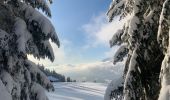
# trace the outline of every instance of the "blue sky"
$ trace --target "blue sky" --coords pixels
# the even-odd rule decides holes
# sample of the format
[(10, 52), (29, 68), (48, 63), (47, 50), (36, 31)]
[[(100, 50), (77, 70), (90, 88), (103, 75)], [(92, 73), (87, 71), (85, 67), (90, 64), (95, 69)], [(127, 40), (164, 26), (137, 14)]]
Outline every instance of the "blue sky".
[[(90, 41), (89, 35), (93, 33), (91, 33), (87, 34), (85, 30), (84, 31), (83, 26), (89, 23), (93, 18), (102, 15), (100, 14), (105, 14), (110, 4), (111, 0), (54, 0), (54, 2), (51, 7), (52, 14), (52, 18), (51, 20), (55, 27), (61, 42), (61, 46), (65, 46), (65, 51), (66, 53), (70, 53), (70, 57), (75, 56), (79, 56), (79, 58), (75, 59), (77, 61), (68, 61), (68, 63), (75, 63), (73, 64), (79, 63), (90, 62), (104, 59), (104, 52), (109, 49), (111, 49), (107, 46), (102, 44), (94, 47), (92, 49), (92, 47), (85, 50), (81, 50), (89, 43), (87, 42), (93, 42), (95, 41)], [(66, 41), (70, 43), (69, 45), (66, 45), (64, 42)]]

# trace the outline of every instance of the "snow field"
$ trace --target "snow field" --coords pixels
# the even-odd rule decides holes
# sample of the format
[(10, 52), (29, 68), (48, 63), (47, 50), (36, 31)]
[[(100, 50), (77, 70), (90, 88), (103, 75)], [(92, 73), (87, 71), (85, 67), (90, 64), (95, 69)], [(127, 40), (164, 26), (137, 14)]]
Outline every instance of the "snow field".
[(108, 84), (100, 83), (91, 83), (87, 82), (83, 83), (78, 82), (74, 83), (70, 82), (71, 83), (64, 83), (60, 82), (58, 83), (54, 83), (54, 85), (55, 91), (53, 92), (46, 92), (48, 96), (49, 100), (104, 100), (104, 96), (107, 85)]

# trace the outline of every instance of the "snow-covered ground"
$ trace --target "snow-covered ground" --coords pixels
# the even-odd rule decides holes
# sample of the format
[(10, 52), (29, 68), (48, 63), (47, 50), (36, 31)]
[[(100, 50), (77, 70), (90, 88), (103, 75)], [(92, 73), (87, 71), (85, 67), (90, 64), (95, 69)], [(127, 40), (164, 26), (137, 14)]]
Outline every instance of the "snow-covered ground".
[(77, 82), (75, 83), (54, 83), (55, 91), (53, 92), (47, 92), (47, 93), (49, 100), (104, 100), (104, 95), (107, 85), (108, 84), (100, 83), (91, 83), (87, 82), (83, 83)]

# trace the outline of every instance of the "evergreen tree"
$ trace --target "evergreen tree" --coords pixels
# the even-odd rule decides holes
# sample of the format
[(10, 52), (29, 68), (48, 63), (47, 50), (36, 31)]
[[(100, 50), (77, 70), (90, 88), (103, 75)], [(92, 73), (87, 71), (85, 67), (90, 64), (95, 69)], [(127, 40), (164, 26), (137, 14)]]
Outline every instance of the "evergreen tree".
[(59, 82), (65, 82), (65, 76), (55, 72), (54, 70), (52, 71), (48, 70), (50, 69), (45, 69), (44, 66), (40, 65), (38, 65), (38, 66), (42, 72), (44, 72), (46, 76), (51, 76), (57, 79), (58, 79)]
[[(170, 7), (170, 0), (113, 0), (109, 10), (107, 14), (110, 22), (114, 20), (115, 17), (120, 17), (120, 20), (127, 19), (124, 25), (123, 29), (117, 31), (113, 36), (110, 42), (111, 47), (115, 45), (120, 45), (120, 48), (117, 53), (114, 57), (114, 63), (118, 62), (123, 60), (123, 57), (127, 57), (125, 65), (123, 79), (124, 79), (122, 92), (117, 93), (121, 96), (109, 94), (113, 97), (110, 98), (122, 99), (127, 100), (169, 100), (170, 98), (167, 96), (169, 95), (170, 75), (169, 52), (170, 48), (169, 44), (170, 40), (169, 34), (170, 20), (170, 11), (169, 13)], [(116, 94), (117, 90), (112, 90), (112, 94)]]
[(71, 81), (70, 77), (67, 77), (67, 82), (71, 82)]
[[(45, 74), (40, 70), (37, 65), (32, 62), (28, 60), (27, 55), (31, 54), (38, 59), (48, 57), (52, 61), (54, 60), (54, 56), (52, 48), (50, 44), (49, 39), (50, 39), (59, 46), (60, 44), (57, 35), (53, 26), (47, 17), (51, 17), (51, 13), (49, 8), (47, 2), (52, 3), (52, 0), (0, 0), (0, 63), (0, 90), (4, 92), (0, 92), (0, 98), (3, 100), (48, 100), (45, 94), (44, 87), (48, 90), (53, 90), (53, 86), (47, 78)], [(45, 16), (36, 9), (40, 9), (45, 12), (46, 16)]]

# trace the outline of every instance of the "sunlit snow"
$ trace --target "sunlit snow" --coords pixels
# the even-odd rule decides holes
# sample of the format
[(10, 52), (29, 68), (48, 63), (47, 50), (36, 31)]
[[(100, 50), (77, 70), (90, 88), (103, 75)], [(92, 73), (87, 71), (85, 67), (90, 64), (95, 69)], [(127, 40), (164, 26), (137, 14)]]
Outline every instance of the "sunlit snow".
[(91, 83), (87, 82), (83, 83), (79, 82), (71, 83), (65, 83), (57, 82), (59, 83), (54, 83), (55, 91), (53, 92), (47, 92), (47, 93), (49, 100), (104, 100), (104, 95), (107, 85), (108, 84), (102, 83)]

